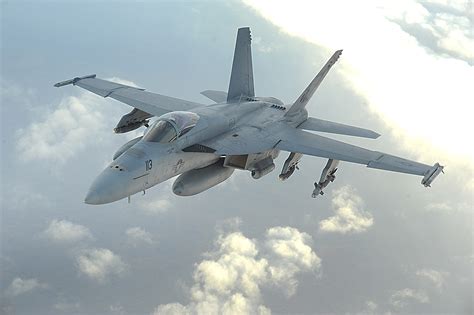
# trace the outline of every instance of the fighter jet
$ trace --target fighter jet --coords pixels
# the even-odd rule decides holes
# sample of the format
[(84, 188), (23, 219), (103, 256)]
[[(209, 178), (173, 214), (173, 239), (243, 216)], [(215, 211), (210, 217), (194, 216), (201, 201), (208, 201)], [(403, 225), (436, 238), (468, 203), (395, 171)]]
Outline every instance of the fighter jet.
[(285, 104), (277, 98), (255, 96), (251, 49), (251, 35), (248, 27), (238, 29), (228, 92), (207, 90), (200, 93), (216, 103), (207, 105), (148, 92), (143, 89), (100, 79), (94, 74), (75, 78), (53, 85), (59, 87), (73, 84), (105, 98), (111, 98), (133, 107), (132, 111), (122, 117), (114, 129), (115, 133), (124, 133), (145, 126), (144, 134), (124, 144), (113, 156), (112, 161), (93, 182), (84, 203), (96, 205), (110, 203), (136, 194), (176, 176), (172, 189), (175, 194), (181, 196), (192, 196), (207, 190), (230, 178), (235, 169), (248, 171), (255, 180), (272, 172), (275, 167), (274, 161), (281, 151), (290, 152), (278, 177), (284, 181), (294, 173), (302, 156), (307, 155), (328, 159), (319, 180), (314, 184), (313, 197), (323, 194), (323, 189), (334, 179), (340, 161), (362, 164), (367, 167), (422, 176), (421, 184), (428, 187), (444, 168), (438, 163), (431, 166), (384, 153), (366, 149), (329, 138), (319, 133), (326, 133), (375, 139), (379, 137), (378, 133), (366, 129), (310, 117), (305, 107), (331, 68), (340, 57), (342, 50), (336, 51), (293, 104)]

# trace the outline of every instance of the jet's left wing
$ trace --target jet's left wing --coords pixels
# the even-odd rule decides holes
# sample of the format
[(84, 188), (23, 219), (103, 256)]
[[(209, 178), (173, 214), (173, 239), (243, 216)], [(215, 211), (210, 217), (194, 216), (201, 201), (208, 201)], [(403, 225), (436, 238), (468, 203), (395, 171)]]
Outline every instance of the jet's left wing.
[(301, 130), (285, 126), (279, 136), (280, 140), (276, 146), (276, 148), (291, 152), (295, 152), (337, 160), (339, 160), (366, 165), (367, 167), (417, 175), (424, 176), (422, 183), (425, 186), (429, 186), (436, 176), (443, 171), (443, 167), (437, 163), (433, 166), (428, 165), (402, 158), (380, 152), (366, 149), (328, 138)]
[(336, 160), (344, 161), (366, 165), (367, 167), (423, 176), (422, 184), (426, 186), (430, 185), (437, 175), (442, 172), (443, 167), (437, 163), (433, 166), (428, 165), (413, 161), (376, 151), (373, 151), (294, 128), (284, 123), (278, 123), (262, 130), (248, 126), (241, 127), (235, 131), (207, 141), (205, 145), (216, 150), (215, 154), (228, 155), (241, 155), (261, 152), (274, 148), (290, 152), (294, 152)]
[(129, 86), (96, 78), (96, 75), (89, 75), (82, 77), (77, 77), (73, 79), (56, 83), (54, 87), (60, 87), (71, 84), (76, 85), (89, 91), (105, 98), (110, 97), (121, 102), (134, 107), (153, 116), (160, 116), (168, 112), (175, 111), (184, 111), (204, 105), (180, 99), (144, 91), (144, 89)]

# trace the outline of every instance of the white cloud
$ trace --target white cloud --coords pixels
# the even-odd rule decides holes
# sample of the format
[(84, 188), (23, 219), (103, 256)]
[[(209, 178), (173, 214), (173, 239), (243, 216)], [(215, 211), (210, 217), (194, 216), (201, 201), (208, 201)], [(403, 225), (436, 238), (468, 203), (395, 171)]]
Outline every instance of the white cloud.
[(295, 277), (296, 273), (303, 271), (315, 271), (319, 269), (321, 261), (319, 257), (315, 254), (310, 246), (311, 242), (311, 238), (308, 234), (300, 232), (297, 229), (289, 227), (274, 227), (267, 230), (265, 245), (269, 253), (268, 259), (271, 263), (268, 269), (272, 280), (278, 285), (285, 290), (285, 293), (289, 296), (293, 295), (296, 291), (297, 285), (297, 281)]
[(110, 305), (109, 308), (110, 313), (119, 315), (123, 315), (127, 314), (127, 313), (124, 308), (121, 304), (116, 304), (114, 305)]
[(47, 229), (42, 233), (51, 240), (55, 242), (62, 243), (71, 243), (80, 241), (86, 239), (91, 239), (92, 235), (89, 229), (84, 226), (77, 224), (71, 222), (66, 220), (55, 220), (57, 219), (51, 221)]
[(136, 203), (141, 211), (146, 214), (152, 216), (160, 215), (169, 211), (173, 207), (172, 199), (175, 198), (172, 194), (172, 188), (173, 180), (169, 180), (160, 184), (158, 191), (156, 188), (145, 195), (136, 202)]
[[(428, 212), (440, 214), (452, 214), (464, 212), (465, 213), (472, 213), (472, 198), (468, 201), (458, 200), (446, 202), (445, 201), (439, 202), (433, 202), (429, 203), (425, 206), (425, 210)], [(473, 191), (472, 186), (470, 189)]]
[(373, 224), (373, 218), (371, 214), (363, 209), (363, 201), (356, 193), (354, 189), (349, 186), (345, 186), (333, 191), (333, 195), (332, 204), (335, 215), (326, 219), (321, 221), (319, 224), (320, 231), (325, 232), (335, 232), (344, 234), (349, 233), (358, 233), (367, 231)]
[(104, 282), (110, 275), (120, 275), (124, 273), (127, 267), (120, 257), (108, 249), (100, 248), (82, 250), (76, 257), (76, 263), (79, 271), (88, 277), (99, 282)]
[(191, 312), (188, 307), (185, 306), (179, 303), (168, 303), (170, 304), (166, 304), (160, 305), (155, 309), (153, 314), (156, 315), (191, 315)]
[(56, 303), (53, 306), (53, 308), (59, 311), (64, 312), (76, 312), (80, 307), (80, 302), (70, 303), (63, 301), (60, 302)]
[(422, 290), (417, 290), (409, 288), (404, 289), (400, 290), (393, 293), (390, 298), (390, 304), (398, 309), (405, 307), (412, 303), (427, 303), (430, 301), (428, 295)]
[(16, 211), (29, 211), (32, 207), (46, 209), (44, 208), (52, 207), (52, 202), (44, 194), (33, 191), (23, 183), (21, 185), (15, 184), (8, 185), (8, 187), (3, 186), (3, 193), (0, 197), (0, 201), (2, 202), (3, 206)]
[[(239, 231), (220, 234), (216, 243), (216, 251), (208, 254), (209, 259), (204, 260), (197, 264), (194, 273), (194, 284), (190, 290), (190, 302), (186, 305), (175, 303), (160, 305), (155, 309), (154, 314), (270, 314), (270, 310), (262, 304), (261, 287), (275, 285), (280, 288), (285, 288), (288, 295), (294, 294), (297, 284), (296, 275), (302, 272), (317, 271), (320, 266), (320, 260), (312, 250), (309, 244), (311, 240), (310, 236), (291, 227), (275, 227), (267, 230), (265, 241), (261, 242), (247, 238)], [(259, 245), (263, 247), (259, 251)]]
[(426, 281), (431, 285), (433, 285), (436, 289), (441, 290), (444, 284), (445, 278), (445, 277), (449, 274), (445, 272), (441, 272), (433, 269), (421, 269), (417, 271), (416, 270), (416, 275), (422, 280)]
[[(120, 117), (127, 112), (127, 105), (119, 106), (101, 97), (88, 92), (80, 92), (78, 96), (65, 96), (52, 111), (44, 113), (40, 119), (35, 118), (34, 122), (17, 131), (17, 149), (21, 158), (26, 161), (35, 160), (46, 160), (61, 164), (65, 163), (68, 159), (92, 144), (100, 144), (113, 135), (111, 130)], [(109, 80), (130, 85), (134, 84), (130, 82), (114, 78)]]
[(363, 307), (360, 311), (352, 313), (345, 313), (348, 314), (367, 315), (376, 314), (382, 314), (389, 315), (392, 313), (388, 312), (382, 312), (379, 310), (378, 309), (378, 304), (371, 300), (369, 300), (365, 302)]
[(425, 303), (429, 303), (432, 297), (440, 294), (444, 285), (446, 278), (450, 273), (438, 271), (433, 269), (424, 268), (416, 271), (415, 274), (418, 282), (415, 288), (407, 288), (396, 291), (390, 296), (389, 303), (392, 306), (397, 310), (407, 307), (413, 304)]
[(215, 228), (217, 233), (220, 235), (227, 233), (238, 231), (239, 231), (240, 227), (242, 223), (242, 219), (239, 217), (230, 217), (232, 218), (227, 218), (223, 220), (217, 222)]
[(171, 208), (172, 204), (170, 200), (167, 197), (163, 196), (159, 199), (152, 199), (140, 200), (138, 203), (139, 207), (144, 211), (144, 213), (151, 215), (158, 215), (166, 212)]
[(263, 42), (261, 37), (257, 36), (253, 37), (252, 43), (256, 48), (259, 52), (266, 53), (270, 53), (273, 51), (273, 47), (272, 46), (268, 44)]
[(442, 212), (449, 213), (453, 211), (453, 208), (451, 204), (446, 202), (437, 202), (435, 203), (430, 203), (425, 206), (425, 209), (429, 212)]
[(129, 243), (135, 246), (136, 246), (140, 243), (145, 243), (150, 245), (154, 243), (152, 234), (143, 229), (139, 227), (133, 227), (128, 229), (127, 229), (125, 233), (126, 233), (128, 240)]
[(106, 114), (100, 109), (100, 105), (104, 105), (104, 101), (83, 93), (80, 97), (69, 96), (62, 100), (57, 109), (52, 112), (46, 114), (47, 116), (41, 121), (34, 122), (25, 128), (18, 131), (18, 136), (17, 149), (23, 159), (27, 161), (35, 159), (46, 160), (50, 160), (59, 163), (63, 163), (87, 146), (90, 141), (101, 141), (101, 135), (105, 133), (104, 122), (108, 120)]
[(9, 296), (16, 296), (20, 295), (39, 289), (43, 289), (48, 287), (48, 285), (43, 283), (40, 283), (37, 279), (33, 278), (29, 279), (24, 279), (17, 277), (12, 282), (7, 289), (5, 293)]
[[(413, 36), (402, 29), (399, 24), (393, 22), (393, 17), (404, 18), (411, 23), (423, 22), (429, 13), (416, 1), (395, 1), (379, 3), (354, 1), (312, 1), (244, 0), (244, 2), (255, 9), (263, 16), (291, 35), (295, 35), (332, 50), (344, 48), (345, 52), (340, 62), (334, 70), (343, 74), (357, 93), (364, 96), (369, 106), (405, 141), (407, 146), (425, 159), (439, 158), (439, 150), (446, 156), (469, 157), (473, 162), (474, 146), (466, 145), (466, 138), (458, 135), (474, 134), (474, 126), (471, 122), (474, 112), (472, 101), (474, 97), (471, 84), (474, 80), (474, 69), (467, 62), (442, 54), (434, 54), (421, 45)], [(462, 55), (470, 52), (472, 57), (472, 25), (465, 18), (470, 10), (459, 10), (464, 13), (464, 17), (448, 19), (439, 15), (437, 24), (443, 31), (439, 40), (439, 46)], [(452, 7), (452, 2), (445, 1), (446, 7)], [(455, 19), (456, 25), (450, 24)], [(466, 37), (466, 32), (471, 35)]]
[(439, 3), (435, 6), (429, 1), (420, 2), (411, 0), (386, 3), (382, 9), (389, 19), (402, 26), (402, 28), (417, 39), (419, 43), (437, 51), (440, 51), (456, 58), (462, 59), (472, 65), (473, 59), (474, 43), (471, 31), (472, 26), (470, 20), (468, 7), (460, 8), (456, 8), (447, 3)]
[(367, 314), (375, 314), (376, 311), (378, 306), (376, 305), (378, 304), (373, 301), (369, 300), (370, 301), (366, 301), (365, 305), (365, 309), (364, 313)]
[(472, 64), (474, 47), (474, 43), (472, 37), (469, 33), (470, 32), (469, 27), (472, 27), (467, 17), (459, 17), (443, 14), (438, 14), (436, 18), (435, 25), (437, 25), (440, 33), (439, 46), (452, 53), (459, 56)]
[(5, 104), (14, 101), (24, 108), (29, 112), (36, 112), (38, 109), (33, 106), (33, 100), (37, 99), (37, 94), (35, 90), (31, 88), (26, 88), (14, 83), (7, 79), (2, 76), (0, 78), (0, 94), (2, 101)]

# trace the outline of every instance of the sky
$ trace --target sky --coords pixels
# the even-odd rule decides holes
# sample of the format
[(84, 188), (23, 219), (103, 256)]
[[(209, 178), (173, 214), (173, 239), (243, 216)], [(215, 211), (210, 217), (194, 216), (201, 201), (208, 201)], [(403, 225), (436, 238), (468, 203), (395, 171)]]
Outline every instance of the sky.
[[(473, 312), (473, 235), (474, 155), (471, 143), (473, 108), (473, 10), (470, 2), (446, 0), (379, 2), (234, 0), (230, 1), (134, 1), (1, 1), (1, 120), (0, 313), (5, 314), (271, 314), (408, 314), (468, 314)], [(376, 170), (341, 162), (336, 179), (321, 197), (311, 198), (314, 181), (318, 180), (326, 160), (305, 155), (298, 171), (286, 182), (277, 179), (287, 153), (281, 151), (275, 171), (256, 181), (246, 172), (238, 171), (226, 182), (192, 198), (172, 195), (172, 179), (127, 200), (101, 206), (83, 204), (88, 187), (121, 145), (144, 130), (118, 135), (112, 131), (120, 117), (131, 110), (128, 106), (73, 87), (53, 88), (53, 83), (93, 72), (99, 77), (134, 84), (154, 92), (205, 104), (212, 102), (198, 93), (206, 89), (227, 90), (237, 27), (251, 27), (255, 89), (258, 96), (274, 96), (291, 105), (335, 50), (345, 50), (308, 105), (309, 115), (371, 129), (383, 135), (375, 140), (336, 136), (332, 138), (430, 164), (438, 162), (447, 167), (429, 189), (422, 186), (419, 177)]]

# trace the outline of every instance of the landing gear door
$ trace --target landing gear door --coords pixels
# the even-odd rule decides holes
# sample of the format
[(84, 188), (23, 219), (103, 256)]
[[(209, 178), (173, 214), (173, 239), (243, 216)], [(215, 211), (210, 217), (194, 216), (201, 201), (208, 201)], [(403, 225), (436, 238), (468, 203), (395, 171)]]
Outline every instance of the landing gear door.
[(238, 169), (245, 170), (247, 165), (248, 155), (228, 155), (230, 156), (226, 156), (223, 165), (225, 167), (230, 167)]

